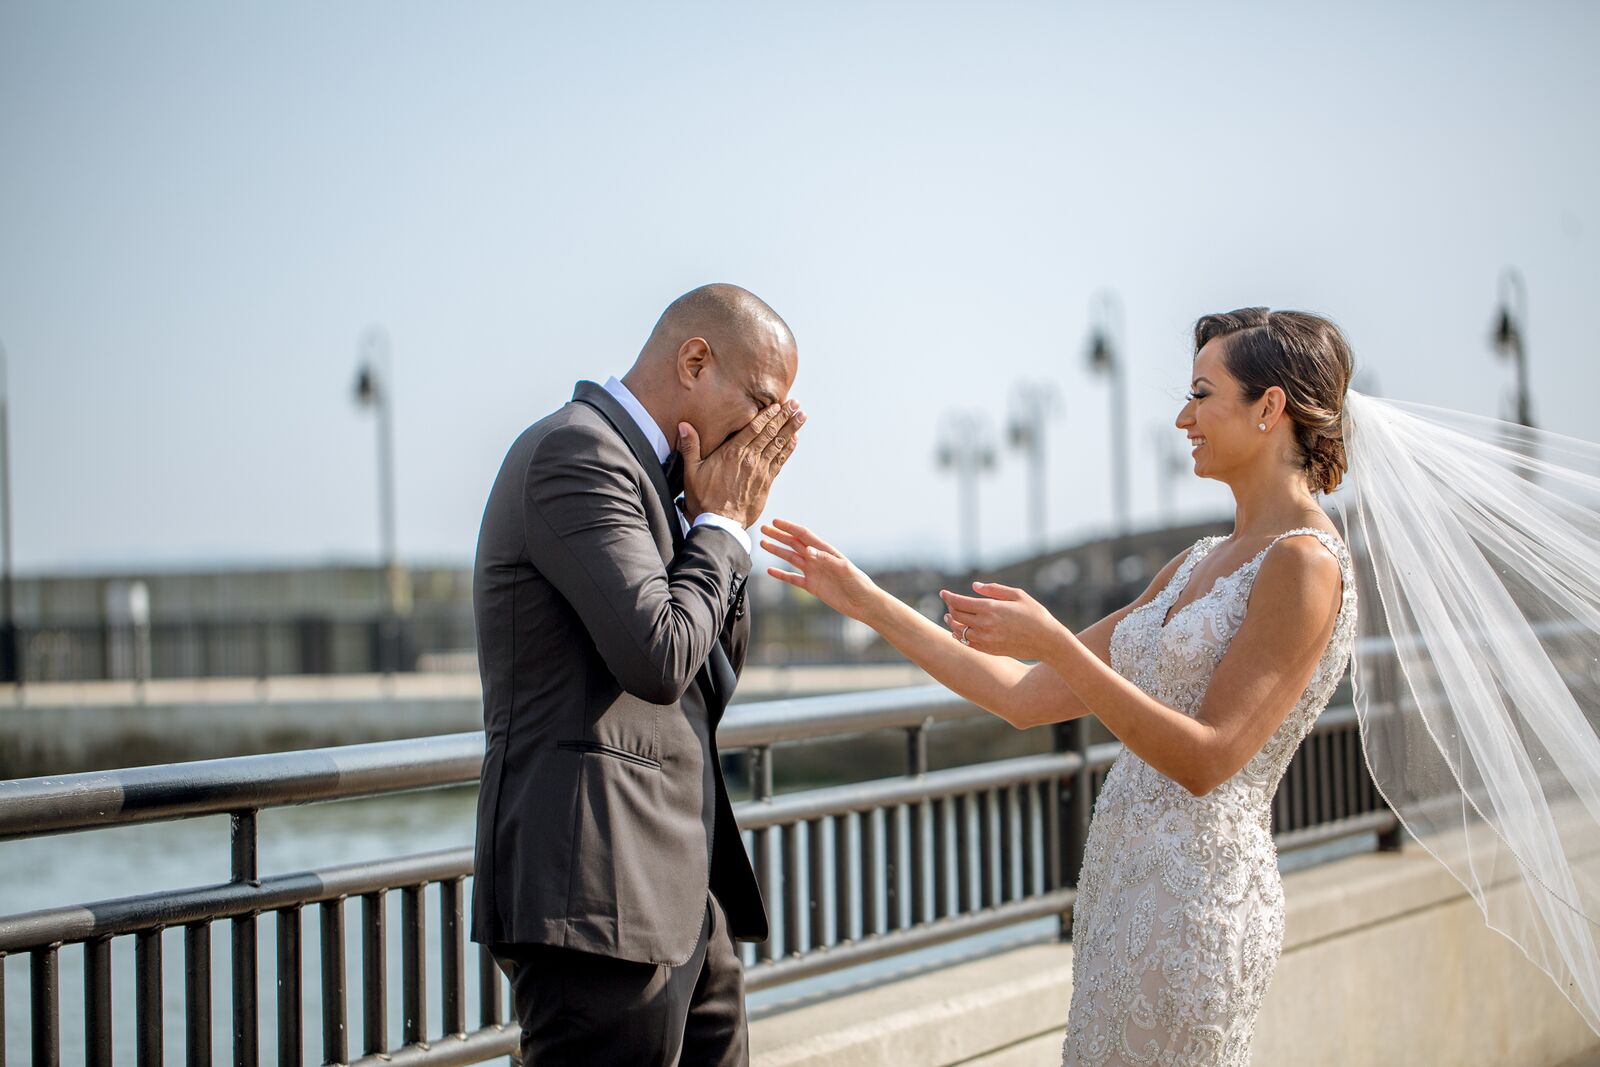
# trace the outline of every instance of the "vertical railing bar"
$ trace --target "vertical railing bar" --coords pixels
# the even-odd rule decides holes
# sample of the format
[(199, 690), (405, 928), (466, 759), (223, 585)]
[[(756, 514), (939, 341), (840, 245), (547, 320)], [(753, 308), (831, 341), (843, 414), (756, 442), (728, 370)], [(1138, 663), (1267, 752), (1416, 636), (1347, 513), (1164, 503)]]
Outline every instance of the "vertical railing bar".
[(883, 930), (878, 889), (882, 870), (881, 857), (881, 837), (879, 832), (878, 809), (869, 809), (861, 813), (859, 818), (860, 846), (861, 936), (865, 938)]
[(1317, 751), (1318, 784), (1319, 802), (1319, 824), (1331, 821), (1336, 817), (1333, 806), (1332, 758), (1331, 749), (1332, 739), (1329, 734), (1316, 735), (1318, 740)]
[(30, 951), (30, 971), (33, 1063), (38, 1067), (57, 1067), (60, 1061), (59, 1016), (59, 986), (58, 943)]
[(782, 824), (781, 856), (782, 860), (781, 882), (783, 925), (782, 952), (788, 956), (798, 955), (804, 948), (801, 936), (804, 906), (803, 887), (800, 876), (801, 853), (800, 848), (801, 822)]
[[(929, 884), (928, 871), (929, 853), (926, 836), (928, 828), (928, 806), (925, 800), (907, 805), (908, 868), (909, 922), (912, 926), (927, 922)], [(928, 736), (931, 720), (925, 719), (907, 729), (907, 775), (921, 778), (928, 770)]]
[(1339, 752), (1344, 753), (1344, 796), (1347, 810), (1345, 814), (1359, 814), (1367, 808), (1362, 802), (1362, 779), (1360, 779), (1360, 766), (1362, 766), (1362, 754), (1357, 748), (1357, 737), (1347, 728), (1339, 732)]
[(1028, 896), (1023, 874), (1023, 846), (1025, 825), (1023, 821), (1020, 794), (1022, 787), (1014, 785), (1004, 788), (1008, 826), (1006, 842), (1008, 854), (1006, 858), (1009, 886), (1008, 899), (1020, 899)]
[(1023, 896), (1032, 896), (1038, 894), (1037, 875), (1038, 868), (1036, 848), (1037, 810), (1037, 792), (1036, 783), (1029, 782), (1022, 785), (1019, 790), (1019, 796), (1023, 834), (1023, 845), (1021, 852)]
[(363, 1049), (367, 1056), (387, 1053), (387, 988), (385, 891), (378, 891), (362, 894), (363, 982)]
[[(256, 914), (252, 913), (231, 920), (232, 943), (233, 1039), (235, 1067), (256, 1067), (259, 1056), (259, 991), (258, 987)], [(231, 839), (232, 881), (239, 883), (259, 884), (257, 812), (253, 809), (231, 813)]]
[(808, 925), (807, 948), (813, 949), (825, 946), (828, 942), (825, 919), (828, 876), (823, 826), (824, 820), (820, 818), (808, 821), (806, 828), (807, 837)]
[(948, 896), (950, 885), (947, 868), (950, 854), (946, 837), (949, 821), (950, 798), (937, 798), (930, 803), (931, 839), (930, 881), (932, 896), (932, 902), (929, 912), (931, 918), (936, 919), (948, 915), (950, 911)]
[(929, 859), (926, 836), (928, 824), (928, 804), (924, 801), (918, 801), (907, 805), (909, 857), (908, 855), (910, 924), (914, 926), (926, 922), (928, 918), (928, 863)]
[(303, 1060), (303, 1037), (301, 904), (276, 911), (277, 953), (277, 995), (278, 1067), (299, 1067)]
[(480, 1004), (479, 1023), (480, 1027), (489, 1027), (501, 1025), (501, 972), (488, 947), (479, 945), (479, 970)]
[(992, 835), (990, 819), (991, 800), (986, 790), (972, 794), (975, 803), (976, 825), (975, 842), (978, 861), (974, 897), (974, 909), (978, 910), (992, 905), (994, 900), (991, 894), (991, 879), (990, 875)]
[(1333, 795), (1333, 803), (1332, 818), (1343, 819), (1350, 815), (1345, 775), (1345, 735), (1341, 732), (1329, 735), (1328, 739), (1332, 767), (1331, 772), (1331, 783)]
[(884, 851), (885, 901), (884, 930), (891, 931), (902, 928), (904, 924), (902, 917), (902, 894), (900, 886), (902, 835), (900, 815), (902, 806), (890, 806), (883, 809), (884, 827)]
[(851, 859), (854, 854), (851, 842), (852, 827), (855, 820), (850, 812), (843, 812), (832, 820), (834, 839), (833, 843), (835, 942), (842, 943), (853, 940), (855, 936), (857, 910), (855, 905), (854, 890), (857, 880), (853, 876)]
[(184, 928), (185, 1005), (185, 1067), (208, 1067), (212, 1062), (212, 997), (211, 982), (212, 932), (209, 920), (187, 924)]
[(340, 897), (320, 903), (321, 972), (323, 1051), (324, 1063), (341, 1064), (348, 1062), (348, 1019), (346, 1001), (346, 964), (344, 906), (345, 898)]
[(162, 966), (162, 927), (139, 931), (135, 936), (136, 980), (135, 998), (136, 1008), (136, 1061), (139, 1067), (161, 1067), (164, 1061), (164, 1026)]
[(439, 882), (441, 968), (443, 1031), (446, 1035), (460, 1035), (466, 1031), (463, 920), (463, 897), (464, 879), (457, 878)]
[[(769, 909), (775, 908), (776, 902), (772, 873), (772, 835), (777, 832), (774, 828), (758, 828), (752, 834), (752, 860), (761, 894)], [(759, 801), (769, 801), (773, 794), (773, 762), (771, 746), (754, 746), (749, 752), (752, 799)], [(774, 958), (777, 938), (770, 936), (755, 947), (758, 960), (766, 961)]]
[[(773, 854), (771, 842), (776, 829), (771, 826), (752, 830), (752, 860), (762, 898), (771, 912), (776, 918), (776, 889), (772, 872)], [(755, 946), (757, 960), (765, 961), (774, 959), (777, 937), (770, 936)]]
[(237, 1067), (255, 1067), (258, 1062), (259, 1004), (257, 943), (257, 918), (253, 913), (231, 920), (233, 1027), (234, 1062)]
[(83, 943), (84, 967), (85, 1045), (86, 1063), (92, 1067), (108, 1067), (112, 1062), (112, 1001), (111, 978), (111, 945), (109, 937), (99, 937)]
[(425, 936), (426, 916), (422, 885), (410, 885), (401, 889), (402, 961), (402, 1042), (406, 1045), (420, 1044), (426, 1037), (426, 969)]
[(974, 877), (973, 870), (975, 858), (971, 825), (972, 813), (972, 802), (969, 794), (961, 794), (955, 798), (956, 847), (956, 866), (957, 912), (964, 914), (974, 910)]
[(995, 789), (994, 800), (997, 816), (997, 864), (999, 879), (997, 902), (1003, 903), (1015, 897), (1015, 881), (1012, 875), (1012, 845), (1014, 821), (1011, 805), (1011, 791), (1007, 786)]

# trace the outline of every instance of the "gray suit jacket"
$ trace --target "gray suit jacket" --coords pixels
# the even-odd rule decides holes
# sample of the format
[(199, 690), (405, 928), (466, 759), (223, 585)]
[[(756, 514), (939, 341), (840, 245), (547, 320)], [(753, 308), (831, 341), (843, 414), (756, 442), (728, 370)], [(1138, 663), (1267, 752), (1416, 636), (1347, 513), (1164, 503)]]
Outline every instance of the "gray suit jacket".
[(736, 939), (765, 940), (769, 924), (733, 815), (719, 765), (714, 731), (737, 681), (750, 631), (743, 596), (752, 558), (727, 531), (701, 526), (684, 536), (660, 466), (647, 439), (616, 400), (594, 383), (580, 381), (572, 402), (526, 429), (511, 447), (491, 490), (479, 534), (473, 589), (486, 738), (477, 820), (471, 938), (487, 945), (545, 944), (656, 964), (680, 964), (694, 952), (705, 916), (708, 891), (716, 893)]

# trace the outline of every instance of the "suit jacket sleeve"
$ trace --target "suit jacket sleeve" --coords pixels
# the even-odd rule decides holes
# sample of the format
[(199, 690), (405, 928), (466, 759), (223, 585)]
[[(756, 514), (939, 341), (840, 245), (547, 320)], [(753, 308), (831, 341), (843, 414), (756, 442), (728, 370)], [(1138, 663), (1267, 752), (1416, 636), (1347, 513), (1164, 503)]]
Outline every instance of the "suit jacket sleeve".
[(705, 662), (724, 627), (736, 585), (748, 575), (752, 560), (735, 538), (711, 526), (694, 528), (669, 566), (664, 564), (649, 525), (632, 455), (616, 436), (575, 425), (552, 430), (532, 452), (524, 474), (523, 513), (529, 557), (578, 613), (606, 664), (626, 692), (655, 704), (677, 702)]

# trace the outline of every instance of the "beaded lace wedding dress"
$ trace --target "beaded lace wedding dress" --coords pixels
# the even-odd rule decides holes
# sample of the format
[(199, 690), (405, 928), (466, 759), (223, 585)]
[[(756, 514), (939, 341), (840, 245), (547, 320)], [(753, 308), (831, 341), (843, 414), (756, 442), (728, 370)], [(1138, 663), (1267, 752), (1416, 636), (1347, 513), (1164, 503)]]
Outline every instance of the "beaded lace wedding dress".
[[(1236, 775), (1200, 798), (1125, 750), (1108, 771), (1089, 829), (1074, 912), (1073, 992), (1063, 1050), (1063, 1067), (1246, 1067), (1258, 1009), (1275, 972), (1284, 933), (1284, 906), (1269, 813), (1276, 788), (1294, 753), (1323, 710), (1350, 660), (1355, 629), (1356, 587), (1349, 554), (1340, 539), (1324, 531), (1306, 528), (1283, 532), (1272, 543), (1300, 533), (1315, 536), (1338, 558), (1343, 582), (1342, 601), (1331, 637), (1302, 696), (1272, 736)], [(1191, 715), (1198, 713), (1213, 672), (1243, 620), (1254, 579), (1271, 545), (1168, 618), (1193, 569), (1223, 537), (1201, 538), (1155, 599), (1124, 617), (1112, 633), (1111, 666), (1150, 696)]]

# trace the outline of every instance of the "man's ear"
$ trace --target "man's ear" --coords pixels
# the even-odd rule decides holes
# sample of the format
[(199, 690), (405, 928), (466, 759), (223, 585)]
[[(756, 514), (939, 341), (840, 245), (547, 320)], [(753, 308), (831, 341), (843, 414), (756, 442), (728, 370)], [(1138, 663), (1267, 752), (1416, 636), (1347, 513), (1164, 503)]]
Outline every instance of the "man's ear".
[(677, 370), (680, 384), (686, 387), (692, 386), (700, 377), (711, 362), (711, 351), (706, 341), (700, 337), (691, 337), (681, 344), (677, 354)]

